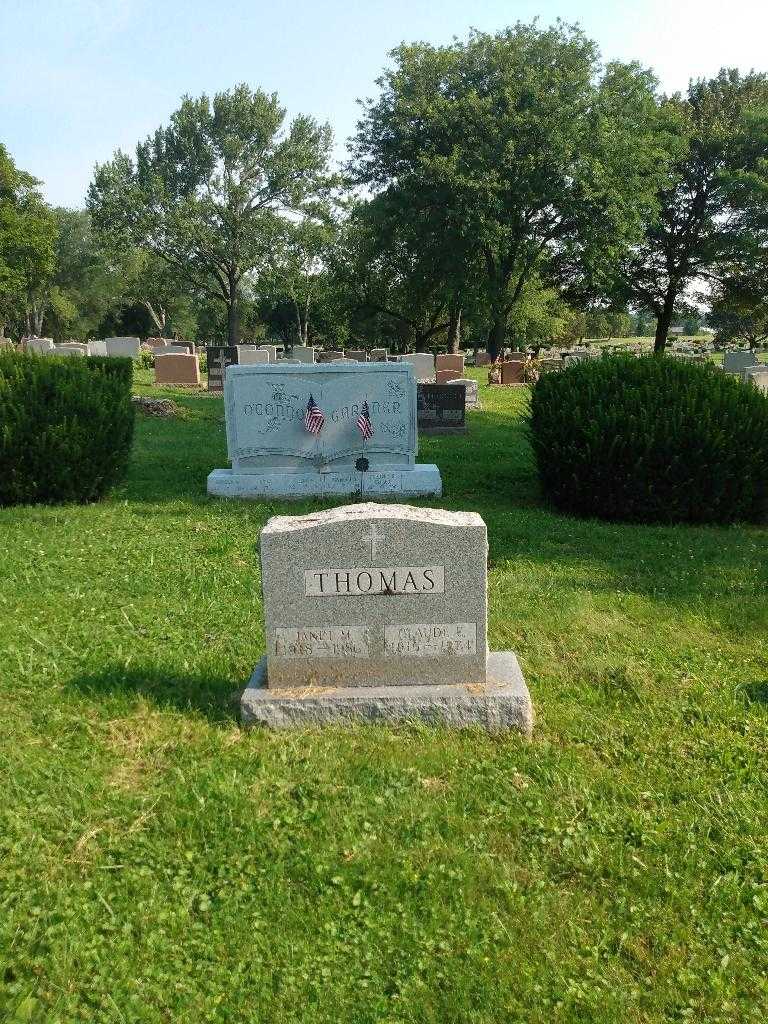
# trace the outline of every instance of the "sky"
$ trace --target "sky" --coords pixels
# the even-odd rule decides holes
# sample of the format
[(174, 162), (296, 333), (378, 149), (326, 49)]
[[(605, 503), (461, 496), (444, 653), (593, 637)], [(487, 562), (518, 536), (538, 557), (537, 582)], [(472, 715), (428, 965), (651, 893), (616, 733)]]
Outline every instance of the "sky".
[(722, 65), (768, 71), (768, 0), (557, 0), (315, 0), (272, 0), (0, 0), (0, 138), (18, 165), (41, 179), (45, 196), (53, 205), (82, 206), (95, 163), (107, 161), (118, 147), (132, 153), (137, 142), (166, 122), (183, 95), (213, 94), (241, 82), (277, 93), (289, 116), (305, 112), (330, 123), (336, 136), (336, 158), (343, 158), (345, 140), (353, 133), (358, 114), (357, 99), (377, 94), (375, 80), (387, 63), (389, 51), (401, 41), (424, 40), (438, 45), (466, 35), (471, 28), (492, 32), (521, 20), (550, 24), (557, 18), (578, 23), (599, 44), (604, 60), (635, 60), (654, 69), (667, 93), (684, 88), (690, 78), (714, 75)]

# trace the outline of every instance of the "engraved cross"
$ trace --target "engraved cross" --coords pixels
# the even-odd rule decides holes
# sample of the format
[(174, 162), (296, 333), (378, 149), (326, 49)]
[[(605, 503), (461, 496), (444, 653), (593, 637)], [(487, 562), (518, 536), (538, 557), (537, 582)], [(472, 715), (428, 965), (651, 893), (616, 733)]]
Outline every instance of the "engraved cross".
[(371, 561), (375, 562), (377, 558), (379, 541), (385, 541), (385, 536), (383, 533), (379, 533), (374, 523), (371, 525), (369, 532), (363, 535), (363, 541), (371, 544)]

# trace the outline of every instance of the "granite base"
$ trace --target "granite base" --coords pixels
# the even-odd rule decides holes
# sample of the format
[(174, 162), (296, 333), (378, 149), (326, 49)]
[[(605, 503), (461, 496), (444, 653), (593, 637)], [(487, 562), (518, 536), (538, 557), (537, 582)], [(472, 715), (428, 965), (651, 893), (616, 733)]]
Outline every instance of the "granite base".
[(316, 472), (286, 473), (243, 473), (228, 469), (214, 469), (207, 478), (207, 492), (213, 496), (257, 500), (263, 498), (304, 499), (310, 497), (344, 496), (365, 498), (438, 497), (442, 496), (442, 482), (438, 467), (433, 464), (418, 464), (409, 469), (377, 469), (366, 472), (355, 471), (320, 473)]
[(473, 684), (348, 687), (315, 687), (299, 690), (269, 689), (267, 685), (267, 657), (260, 659), (241, 698), (241, 719), (245, 726), (262, 726), (274, 729), (366, 722), (382, 724), (413, 721), (456, 728), (479, 727), (491, 733), (518, 731), (527, 737), (531, 737), (534, 719), (531, 698), (516, 657), (513, 652), (494, 652), (488, 654), (486, 683)]

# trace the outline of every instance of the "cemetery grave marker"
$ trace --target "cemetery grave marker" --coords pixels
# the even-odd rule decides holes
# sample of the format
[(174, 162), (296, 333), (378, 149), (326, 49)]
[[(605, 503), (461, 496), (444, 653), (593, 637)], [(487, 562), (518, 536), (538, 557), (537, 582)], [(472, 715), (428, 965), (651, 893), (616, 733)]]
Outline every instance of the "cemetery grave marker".
[(155, 384), (200, 385), (199, 359), (197, 355), (182, 353), (169, 353), (155, 356)]
[(133, 337), (114, 337), (105, 339), (104, 338), (107, 356), (113, 356), (126, 357), (134, 359), (138, 358), (141, 346), (139, 338)]
[(260, 542), (266, 654), (258, 664), (240, 701), (243, 722), (275, 727), (365, 719), (387, 721), (416, 718), (456, 726), (480, 725), (491, 731), (518, 729), (530, 736), (533, 718), (530, 696), (513, 652), (488, 653), (487, 641), (487, 540), (485, 522), (475, 513), (368, 503), (346, 506), (305, 515), (272, 517), (261, 532)]
[(395, 496), (400, 495), (440, 496), (442, 487), (439, 471), (435, 465), (417, 465), (416, 385), (409, 364), (336, 364), (294, 365), (280, 363), (257, 366), (231, 366), (225, 378), (225, 406), (228, 453), (233, 469), (214, 469), (208, 477), (208, 493), (226, 497), (250, 498), (337, 495)]
[(208, 390), (222, 392), (224, 388), (224, 380), (227, 367), (239, 364), (240, 354), (238, 346), (206, 346), (208, 384)]
[(441, 384), (419, 383), (417, 389), (418, 429), (426, 435), (455, 434), (465, 434), (467, 429), (465, 420), (466, 394), (464, 387), (460, 384)]

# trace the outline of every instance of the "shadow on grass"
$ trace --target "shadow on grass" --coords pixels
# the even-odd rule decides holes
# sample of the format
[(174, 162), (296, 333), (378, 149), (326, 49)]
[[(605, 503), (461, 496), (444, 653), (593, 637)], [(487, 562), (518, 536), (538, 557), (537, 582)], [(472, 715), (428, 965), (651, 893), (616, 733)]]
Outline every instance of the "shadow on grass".
[(76, 689), (88, 699), (119, 696), (128, 697), (141, 697), (152, 702), (159, 709), (168, 709), (201, 715), (214, 724), (231, 725), (237, 718), (239, 697), (246, 680), (237, 685), (238, 681), (232, 678), (222, 679), (214, 675), (195, 675), (154, 666), (126, 668), (122, 665), (113, 665), (98, 672), (82, 674), (71, 679), (68, 685)]

